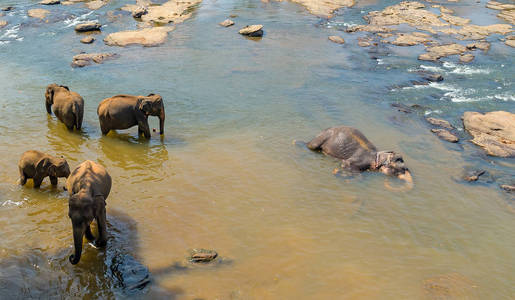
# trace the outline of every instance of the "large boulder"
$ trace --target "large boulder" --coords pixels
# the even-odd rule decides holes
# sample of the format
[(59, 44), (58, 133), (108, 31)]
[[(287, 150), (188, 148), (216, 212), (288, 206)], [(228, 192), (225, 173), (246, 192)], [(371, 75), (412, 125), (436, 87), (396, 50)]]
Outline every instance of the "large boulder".
[(504, 111), (495, 111), (483, 114), (476, 112), (465, 112), (463, 116), (463, 123), (465, 128), (473, 137), (473, 143), (484, 148), (487, 154), (489, 155), (501, 157), (515, 157), (515, 114)]
[(124, 31), (112, 33), (107, 36), (104, 40), (107, 45), (114, 46), (125, 46), (129, 45), (138, 44), (145, 46), (156, 46), (165, 42), (167, 38), (169, 32), (173, 30), (173, 27), (156, 27), (152, 28), (147, 28), (139, 30), (129, 31)]
[(100, 30), (101, 26), (102, 25), (96, 22), (88, 22), (86, 23), (82, 23), (75, 26), (75, 31), (79, 32), (96, 31)]

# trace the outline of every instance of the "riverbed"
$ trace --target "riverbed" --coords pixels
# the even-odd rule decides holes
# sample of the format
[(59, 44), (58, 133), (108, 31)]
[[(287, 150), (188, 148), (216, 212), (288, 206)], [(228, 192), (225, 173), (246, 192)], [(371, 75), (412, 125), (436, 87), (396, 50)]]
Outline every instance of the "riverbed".
[[(10, 22), (0, 32), (0, 299), (72, 297), (102, 298), (225, 299), (419, 299), (433, 296), (430, 284), (436, 277), (455, 299), (509, 299), (515, 295), (515, 198), (499, 189), (499, 184), (510, 184), (515, 175), (513, 159), (491, 158), (469, 140), (460, 119), (464, 111), (515, 111), (514, 50), (490, 35), (491, 49), (465, 66), (452, 57), (434, 63), (416, 60), (424, 48), (381, 45), (372, 50), (358, 46), (358, 35), (343, 32), (349, 24), (364, 24), (363, 15), (372, 10), (380, 10), (399, 1), (367, 1), (357, 7), (340, 9), (329, 21), (310, 14), (303, 6), (288, 2), (232, 1), (205, 1), (193, 10), (192, 17), (176, 27), (163, 45), (156, 47), (107, 47), (101, 40), (108, 33), (137, 27), (130, 14), (117, 10), (127, 2), (115, 0), (95, 12), (79, 5), (53, 7), (49, 22), (26, 18), (26, 11), (37, 6), (37, 1), (12, 1), (16, 9), (2, 17)], [(73, 266), (67, 260), (74, 249), (63, 178), (53, 188), (47, 178), (39, 190), (17, 184), (19, 155), (30, 148), (62, 156), (73, 168), (88, 158), (105, 166), (114, 181), (107, 203), (109, 245), (104, 251), (85, 244), (80, 264)], [(384, 175), (369, 172), (350, 177), (334, 176), (331, 171), (340, 164), (337, 160), (308, 150), (296, 141), (308, 141), (325, 128), (345, 124), (359, 129), (380, 149), (400, 152), (414, 177), (415, 188), (403, 193), (384, 189)], [(100, 100), (119, 94), (145, 95), (158, 92), (165, 101), (166, 117), (164, 137), (153, 132), (150, 141), (137, 137), (137, 127), (102, 136), (95, 111)], [(45, 112), (44, 87), (53, 82), (68, 86), (85, 98), (85, 112), (82, 132), (69, 132), (64, 125)], [(482, 24), (503, 23), (493, 11), (472, 0), (449, 4), (460, 17), (472, 17)], [(452, 145), (431, 134), (426, 115), (446, 119), (456, 126), (461, 142)], [(72, 56), (82, 52), (116, 52), (120, 57), (83, 68), (71, 68)], [(84, 20), (97, 20), (105, 25), (92, 46), (78, 43), (83, 36), (74, 32), (73, 25)], [(190, 249), (215, 249), (220, 257), (211, 264), (195, 265), (186, 260)], [(410, 83), (420, 78), (414, 70), (429, 70), (443, 75), (445, 81), (418, 86)], [(237, 34), (247, 24), (264, 24), (264, 37), (252, 40)], [(463, 181), (463, 173), (472, 169), (488, 170), (476, 184)], [(407, 114), (391, 106), (395, 103), (423, 107)], [(341, 35), (347, 41), (342, 45), (329, 42), (329, 35)], [(234, 14), (232, 28), (217, 25)], [(158, 118), (149, 118), (151, 127), (158, 128)]]

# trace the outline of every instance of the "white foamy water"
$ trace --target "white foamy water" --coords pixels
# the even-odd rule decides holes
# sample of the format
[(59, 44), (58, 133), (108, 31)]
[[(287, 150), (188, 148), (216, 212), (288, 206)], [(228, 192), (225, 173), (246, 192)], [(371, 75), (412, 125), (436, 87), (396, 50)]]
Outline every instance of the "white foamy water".
[(96, 22), (98, 22), (98, 20), (87, 20), (87, 17), (91, 15), (94, 11), (90, 11), (92, 12), (89, 12), (74, 18), (69, 18), (63, 21), (66, 25), (65, 28), (66, 28), (78, 25), (78, 24), (83, 23), (87, 21)]
[(435, 72), (445, 72), (445, 70), (439, 67), (433, 66), (420, 65), (420, 68), (428, 71)]
[(458, 65), (451, 62), (444, 62), (443, 67), (447, 69), (451, 70), (450, 73), (467, 75), (476, 74), (490, 74), (491, 71), (489, 69), (485, 69), (475, 68), (467, 66), (462, 65)]
[(503, 93), (505, 94), (498, 94), (491, 96), (486, 97), (489, 99), (496, 99), (504, 101), (515, 101), (515, 95), (513, 94)]
[(0, 39), (14, 39), (18, 38), (18, 33), (20, 29), (20, 25), (16, 25), (6, 30), (3, 35), (0, 36)]
[(8, 201), (4, 201), (1, 206), (3, 207), (8, 206), (19, 206), (23, 204), (23, 202), (22, 201), (18, 201), (6, 200)]

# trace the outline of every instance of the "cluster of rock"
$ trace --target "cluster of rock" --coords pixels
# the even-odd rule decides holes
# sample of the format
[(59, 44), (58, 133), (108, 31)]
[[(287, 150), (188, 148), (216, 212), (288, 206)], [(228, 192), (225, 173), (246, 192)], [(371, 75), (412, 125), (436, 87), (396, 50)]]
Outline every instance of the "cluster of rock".
[(450, 132), (450, 130), (454, 130), (455, 129), (448, 121), (431, 117), (427, 117), (426, 121), (434, 126), (439, 127), (441, 128), (435, 128), (431, 129), (431, 132), (435, 133), (438, 137), (446, 141), (453, 143), (458, 143), (459, 139), (456, 135)]
[(82, 54), (75, 55), (71, 64), (72, 67), (84, 67), (92, 64), (93, 63), (101, 64), (104, 61), (108, 59), (117, 57), (119, 55), (112, 53), (93, 53), (89, 54), (85, 53), (80, 53)]
[[(419, 60), (436, 61), (443, 57), (454, 55), (460, 55), (460, 62), (471, 62), (475, 56), (467, 52), (477, 49), (484, 49), (489, 47), (484, 40), (488, 35), (495, 34), (506, 35), (512, 32), (511, 24), (476, 25), (470, 24), (471, 20), (451, 15), (453, 11), (440, 5), (432, 5), (440, 9), (440, 16), (426, 9), (426, 5), (422, 3), (405, 1), (388, 7), (381, 11), (372, 11), (363, 17), (369, 24), (349, 27), (346, 32), (368, 32), (376, 35), (381, 38), (381, 42), (401, 46), (425, 45), (427, 52), (420, 55)], [(478, 40), (477, 44), (482, 47), (468, 47), (456, 43), (440, 44), (429, 34), (439, 34), (448, 35), (460, 40)], [(511, 4), (501, 4), (491, 1), (487, 7), (501, 9), (504, 20), (506, 15), (511, 16), (514, 11)], [(407, 32), (391, 33), (400, 30), (397, 25), (410, 25), (414, 30), (425, 31), (429, 33), (417, 32)], [(506, 44), (510, 45), (515, 44), (515, 38), (508, 35)], [(360, 46), (369, 46), (373, 43), (369, 40), (360, 40)]]

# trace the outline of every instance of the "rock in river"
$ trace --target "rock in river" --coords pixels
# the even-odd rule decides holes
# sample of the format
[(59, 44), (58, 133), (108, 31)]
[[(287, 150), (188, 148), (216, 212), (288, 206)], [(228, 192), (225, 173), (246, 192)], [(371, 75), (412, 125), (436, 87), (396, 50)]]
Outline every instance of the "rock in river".
[(475, 55), (469, 54), (462, 54), (461, 56), (460, 54), (459, 60), (460, 58), (460, 62), (467, 63), (473, 61), (475, 57), (473, 56)]
[(475, 170), (471, 172), (470, 172), (466, 175), (464, 177), (465, 180), (470, 182), (474, 182), (478, 180), (481, 175), (485, 174), (486, 171), (484, 170)]
[(453, 134), (447, 130), (445, 129), (431, 129), (431, 132), (435, 133), (438, 137), (444, 140), (452, 143), (456, 143), (459, 141), (458, 137)]
[(51, 12), (45, 9), (31, 9), (30, 11), (29, 9), (27, 13), (29, 17), (43, 19)]
[(60, 0), (44, 0), (38, 3), (41, 3), (39, 4), (46, 5), (55, 5), (60, 4)]
[(90, 36), (89, 36), (87, 37), (86, 37), (80, 40), (81, 43), (86, 44), (90, 44), (94, 42), (95, 40), (96, 39)]
[(342, 37), (338, 36), (336, 36), (332, 35), (334, 36), (329, 36), (328, 39), (333, 42), (339, 44), (344, 44), (345, 42), (345, 41)]
[(75, 26), (75, 31), (79, 32), (96, 31), (100, 30), (101, 26), (102, 25), (96, 22), (89, 22), (85, 23), (79, 24)]
[(228, 27), (234, 25), (234, 21), (230, 20), (231, 19), (227, 19), (222, 22), (218, 24), (222, 26), (224, 27)]
[(132, 17), (136, 18), (140, 18), (144, 15), (148, 13), (148, 12), (147, 8), (143, 6), (140, 6), (133, 9), (131, 15), (132, 13)]
[(463, 116), (463, 123), (465, 128), (473, 137), (473, 143), (485, 149), (488, 155), (502, 157), (515, 157), (515, 114), (504, 111), (496, 111), (483, 114), (476, 112), (465, 112)]
[(454, 127), (447, 121), (442, 119), (432, 118), (434, 117), (430, 117), (426, 118), (426, 121), (435, 126), (437, 126), (449, 129), (454, 129)]
[(172, 27), (155, 27), (153, 28), (147, 28), (139, 30), (129, 31), (124, 31), (112, 33), (107, 36), (104, 41), (107, 45), (114, 46), (125, 46), (135, 44), (139, 44), (145, 46), (156, 46), (165, 42), (170, 31), (175, 29)]
[(10, 11), (14, 9), (14, 7), (12, 6), (5, 6), (7, 7), (2, 7), (1, 10), (4, 11)]
[(239, 32), (240, 34), (252, 37), (261, 37), (263, 34), (263, 29), (262, 31), (263, 25), (249, 25), (239, 30)]
[(419, 60), (434, 61), (438, 60), (439, 58), (454, 55), (461, 54), (467, 51), (466, 47), (462, 45), (453, 43), (455, 44), (450, 44), (431, 47), (427, 48), (427, 53), (425, 53), (421, 54), (418, 58)]
[(109, 53), (93, 53), (89, 54), (83, 53), (81, 54), (73, 56), (72, 67), (82, 67), (90, 65), (93, 63), (101, 64), (104, 60), (111, 58), (114, 58), (118, 56), (117, 54)]
[(7, 21), (1, 20), (0, 21), (0, 28), (4, 27), (8, 24)]
[(200, 263), (205, 263), (209, 262), (213, 260), (218, 256), (217, 252), (213, 250), (199, 249), (195, 249), (191, 251), (191, 254), (189, 259), (191, 262)]

